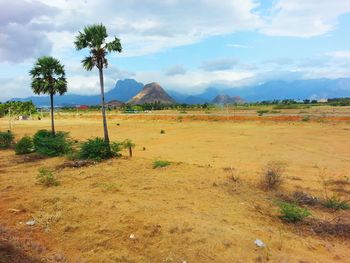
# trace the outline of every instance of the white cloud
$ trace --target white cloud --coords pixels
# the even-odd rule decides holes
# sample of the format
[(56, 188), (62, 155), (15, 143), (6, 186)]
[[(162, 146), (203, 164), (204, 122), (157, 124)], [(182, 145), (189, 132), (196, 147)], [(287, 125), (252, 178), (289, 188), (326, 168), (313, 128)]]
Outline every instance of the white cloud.
[(0, 43), (1, 41), (0, 50), (0, 60), (8, 62), (19, 62), (49, 53), (51, 51), (52, 43), (47, 38), (44, 32), (33, 26), (34, 22), (47, 17), (47, 15), (54, 15), (59, 11), (54, 8), (37, 1), (30, 1), (19, 0), (17, 1), (0, 1)]
[(174, 65), (170, 67), (165, 70), (165, 74), (169, 76), (179, 75), (183, 75), (186, 74), (187, 70), (185, 69), (183, 65)]
[(332, 57), (338, 59), (350, 59), (350, 51), (334, 51), (326, 53), (327, 56)]
[(26, 77), (6, 78), (0, 78), (1, 88), (0, 97), (0, 101), (5, 101), (11, 98), (18, 97), (25, 97), (33, 95), (33, 94), (30, 87), (30, 80), (29, 76), (24, 76)]
[[(126, 0), (122, 1), (108, 0), (20, 0), (10, 1), (0, 0), (0, 79), (1, 99), (30, 95), (30, 80), (25, 76), (32, 65), (31, 61), (39, 56), (49, 54), (59, 58), (66, 67), (70, 92), (88, 94), (99, 93), (98, 72), (85, 72), (80, 63), (84, 54), (75, 52), (73, 43), (75, 35), (87, 25), (100, 22), (106, 25), (110, 34), (120, 36), (124, 50), (119, 56), (141, 56), (166, 51), (172, 48), (197, 43), (212, 36), (230, 34), (241, 31), (255, 31), (272, 36), (312, 37), (326, 34), (336, 27), (340, 16), (350, 11), (350, 0), (274, 0), (270, 10), (257, 10), (263, 0), (184, 0)], [(346, 68), (350, 68), (350, 51), (334, 51), (315, 57), (311, 57), (299, 62), (283, 58), (264, 60), (262, 68), (257, 68), (258, 61), (247, 62), (230, 57), (234, 54), (239, 54), (237, 50), (225, 50), (228, 52), (211, 60), (204, 61), (198, 69), (187, 70), (186, 62), (179, 62), (186, 66), (176, 65), (166, 68), (160, 68), (151, 72), (144, 68), (134, 73), (115, 68), (112, 63), (105, 75), (106, 89), (112, 88), (117, 79), (132, 77), (143, 82), (160, 81), (166, 87), (191, 92), (216, 83), (226, 83), (231, 86), (238, 86), (248, 82), (272, 78), (293, 76), (350, 76)], [(244, 44), (238, 38), (236, 42), (226, 46), (237, 49), (253, 48), (252, 43)], [(10, 61), (14, 66), (9, 75), (8, 65), (3, 61)], [(196, 56), (190, 65), (200, 63), (201, 58)], [(256, 41), (253, 51), (259, 46)], [(22, 69), (16, 69), (17, 64)], [(13, 82), (8, 78), (13, 76)]]
[(200, 67), (202, 69), (206, 71), (215, 71), (232, 70), (235, 66), (239, 64), (239, 63), (238, 59), (234, 58), (216, 58), (218, 59), (214, 59), (203, 61)]
[(247, 49), (252, 47), (248, 45), (236, 44), (228, 44), (225, 46), (233, 48), (238, 48)]
[(278, 0), (273, 6), (266, 18), (266, 24), (261, 30), (262, 33), (273, 36), (310, 37), (319, 36), (331, 31), (336, 27), (339, 17), (344, 14), (350, 12), (350, 1), (346, 0), (287, 0)]
[[(174, 47), (195, 43), (207, 37), (231, 33), (240, 30), (248, 30), (257, 28), (261, 23), (261, 19), (253, 11), (258, 5), (255, 0), (238, 0), (222, 1), (219, 3), (215, 0), (169, 0), (165, 1), (153, 0), (142, 1), (132, 0), (121, 1), (107, 0), (92, 0), (88, 1), (84, 0), (69, 1), (61, 0), (56, 1), (46, 0), (40, 0), (44, 3), (59, 8), (61, 12), (55, 16), (54, 25), (56, 31), (70, 31), (75, 33), (83, 28), (89, 20), (88, 24), (101, 22), (107, 25), (112, 34), (116, 34), (121, 38), (124, 49), (123, 55), (129, 56), (149, 54)], [(96, 16), (96, 10), (102, 15), (104, 16)], [(59, 44), (65, 43), (72, 44), (63, 40)]]

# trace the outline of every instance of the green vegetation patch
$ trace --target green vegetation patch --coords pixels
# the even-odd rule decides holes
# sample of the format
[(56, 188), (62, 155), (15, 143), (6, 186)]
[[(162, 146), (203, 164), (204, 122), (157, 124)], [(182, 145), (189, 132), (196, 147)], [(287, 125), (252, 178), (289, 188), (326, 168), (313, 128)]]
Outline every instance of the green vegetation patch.
[(0, 149), (6, 149), (10, 148), (13, 143), (14, 139), (14, 135), (11, 131), (7, 131), (5, 132), (0, 132)]
[(162, 168), (170, 165), (171, 163), (171, 162), (164, 160), (157, 160), (153, 162), (153, 169)]
[(55, 156), (60, 156), (68, 153), (72, 150), (71, 145), (72, 147), (72, 143), (69, 138), (69, 134), (66, 132), (57, 132), (56, 134), (52, 134), (52, 132), (47, 130), (40, 130), (34, 135), (33, 139), (34, 147), (36, 152), (41, 155), (46, 156), (54, 157)]
[(60, 185), (59, 184), (59, 182), (51, 170), (47, 168), (43, 167), (44, 168), (40, 168), (39, 171), (37, 178), (38, 183), (43, 185), (47, 187), (56, 186)]
[(343, 210), (350, 209), (350, 205), (348, 200), (343, 200), (339, 197), (337, 196), (333, 196), (333, 197), (326, 199), (323, 203), (324, 206), (331, 209), (338, 210)]
[(305, 218), (311, 215), (311, 213), (306, 209), (300, 207), (293, 203), (283, 202), (279, 202), (278, 204), (280, 208), (281, 218), (286, 221), (293, 223), (295, 223), (301, 221)]

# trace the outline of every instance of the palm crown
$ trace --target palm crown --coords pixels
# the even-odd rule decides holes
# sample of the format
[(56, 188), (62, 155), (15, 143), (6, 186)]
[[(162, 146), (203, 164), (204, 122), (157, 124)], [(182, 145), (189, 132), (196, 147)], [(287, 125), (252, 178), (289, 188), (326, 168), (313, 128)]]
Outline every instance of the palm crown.
[(82, 60), (83, 67), (87, 70), (92, 70), (95, 66), (99, 69), (105, 68), (108, 66), (108, 62), (106, 58), (107, 53), (116, 52), (120, 53), (122, 51), (122, 47), (119, 39), (116, 36), (112, 42), (106, 42), (106, 38), (108, 37), (107, 31), (105, 26), (101, 24), (93, 24), (95, 25), (88, 26), (84, 28), (83, 32), (79, 32), (74, 43), (77, 49), (80, 50), (86, 48), (90, 48), (90, 55), (86, 57)]
[(49, 94), (53, 95), (58, 94), (62, 95), (67, 92), (67, 82), (65, 76), (64, 66), (56, 59), (52, 57), (47, 57), (45, 56), (38, 59), (33, 68), (30, 72), (32, 79), (32, 84), (31, 84), (34, 94)]

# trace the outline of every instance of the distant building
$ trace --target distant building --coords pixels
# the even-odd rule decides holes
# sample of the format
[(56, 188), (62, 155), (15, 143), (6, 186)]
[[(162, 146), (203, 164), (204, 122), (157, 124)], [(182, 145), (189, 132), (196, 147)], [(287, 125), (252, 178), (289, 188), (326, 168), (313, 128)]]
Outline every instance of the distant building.
[(83, 110), (87, 110), (90, 108), (86, 105), (80, 105), (76, 107), (78, 108), (76, 109)]
[(327, 103), (328, 101), (328, 99), (324, 98), (322, 99), (318, 99), (317, 102), (320, 103)]
[(119, 108), (125, 105), (126, 104), (122, 102), (117, 100), (114, 100), (110, 101), (104, 105), (108, 108)]
[(18, 119), (21, 120), (28, 120), (29, 118), (29, 117), (25, 115), (22, 115), (18, 116)]

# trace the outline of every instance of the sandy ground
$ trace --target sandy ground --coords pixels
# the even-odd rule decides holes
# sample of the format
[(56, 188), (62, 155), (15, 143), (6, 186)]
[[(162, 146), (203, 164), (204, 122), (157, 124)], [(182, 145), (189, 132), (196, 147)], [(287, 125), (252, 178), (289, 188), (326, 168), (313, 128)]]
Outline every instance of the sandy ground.
[[(343, 179), (350, 176), (350, 122), (303, 122), (249, 121), (239, 122), (150, 120), (114, 118), (109, 121), (110, 136), (112, 140), (132, 139), (137, 145), (131, 160), (125, 158), (107, 161), (90, 167), (62, 169), (58, 166), (66, 161), (63, 157), (27, 162), (11, 150), (0, 151), (0, 221), (3, 233), (14, 231), (15, 241), (8, 237), (7, 241), (29, 243), (22, 248), (35, 258), (31, 262), (51, 262), (262, 262), (350, 262), (350, 239), (318, 235), (293, 225), (283, 223), (278, 217), (278, 209), (274, 201), (275, 193), (266, 193), (257, 187), (262, 168), (270, 161), (282, 161), (287, 167), (282, 192), (286, 194), (299, 190), (319, 196), (323, 194), (320, 174), (324, 173), (334, 180)], [(102, 135), (101, 122), (96, 119), (75, 119), (57, 118), (56, 125), (58, 130), (70, 131), (72, 138), (80, 140)], [(61, 182), (60, 186), (48, 189), (36, 184), (37, 169), (44, 166), (53, 169)], [(36, 130), (49, 127), (49, 119), (38, 121), (15, 122), (14, 129), (18, 139), (25, 134), (32, 135)], [(349, 216), (348, 212), (333, 212), (310, 208), (314, 218), (331, 219), (337, 216)], [(156, 159), (170, 160), (173, 164), (163, 169), (152, 169), (152, 162)], [(226, 167), (233, 167), (239, 182), (230, 181)], [(253, 243), (258, 237), (267, 244), (267, 248), (258, 248)], [(339, 194), (349, 197), (349, 185), (344, 185)], [(30, 227), (23, 223), (32, 218), (37, 219), (37, 225)], [(8, 129), (7, 121), (3, 119), (0, 123), (0, 130)], [(331, 191), (338, 191), (339, 186), (332, 186)]]

